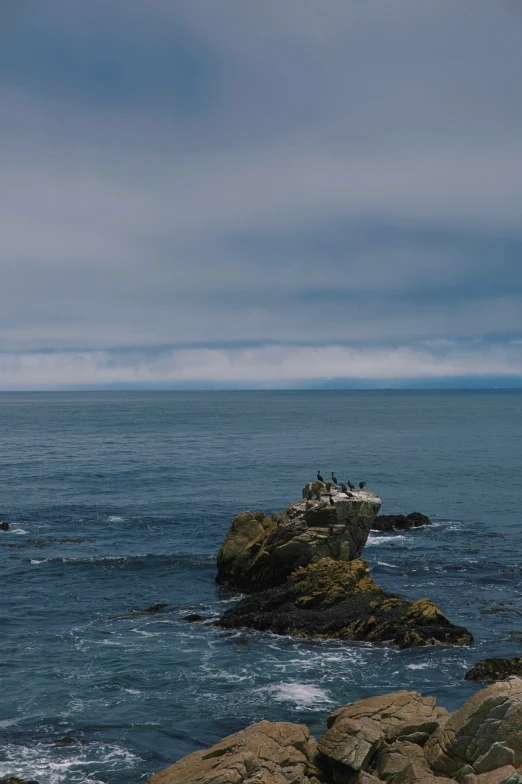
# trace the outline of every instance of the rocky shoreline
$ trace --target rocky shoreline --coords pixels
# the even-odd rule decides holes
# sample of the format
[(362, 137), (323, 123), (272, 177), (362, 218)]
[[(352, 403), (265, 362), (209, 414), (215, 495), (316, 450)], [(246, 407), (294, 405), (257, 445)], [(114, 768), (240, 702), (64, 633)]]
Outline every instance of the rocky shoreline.
[[(329, 716), (326, 730), (317, 742), (306, 725), (263, 721), (222, 740), (212, 748), (191, 754), (150, 779), (148, 784), (380, 784), (522, 784), (522, 677), (522, 657), (513, 660), (495, 659), (479, 663), (465, 677), (475, 680), (503, 679), (477, 693), (453, 714), (436, 705), (435, 698), (404, 690), (345, 705)], [(377, 516), (382, 500), (372, 493), (318, 481), (304, 485), (301, 502), (291, 503), (281, 515), (246, 511), (234, 518), (217, 558), (217, 582), (248, 594), (218, 620), (216, 625), (227, 629), (243, 627), (298, 637), (386, 643), (401, 648), (428, 645), (470, 645), (474, 639), (465, 628), (454, 625), (428, 597), (412, 601), (385, 591), (373, 581), (367, 563), (361, 558), (370, 530), (389, 532), (417, 528), (432, 524), (423, 514)]]
[(306, 725), (263, 721), (224, 739), (209, 749), (193, 753), (151, 778), (147, 784), (378, 784), (382, 782), (389, 784), (522, 784), (522, 678), (511, 677), (507, 681), (496, 683), (476, 693), (457, 711), (450, 713), (436, 705), (436, 698), (423, 696), (417, 692), (399, 691), (345, 705), (329, 716), (326, 730), (317, 743)]

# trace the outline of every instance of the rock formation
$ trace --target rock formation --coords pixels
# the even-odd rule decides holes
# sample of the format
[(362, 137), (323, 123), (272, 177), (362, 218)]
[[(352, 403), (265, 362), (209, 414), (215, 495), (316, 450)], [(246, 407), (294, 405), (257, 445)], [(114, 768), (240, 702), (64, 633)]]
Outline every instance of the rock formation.
[(345, 493), (337, 486), (317, 481), (303, 487), (303, 497), (300, 502), (290, 504), (282, 515), (276, 514), (270, 518), (262, 511), (253, 513), (246, 511), (235, 517), (227, 534), (217, 560), (218, 573), (216, 582), (249, 591), (261, 590), (283, 584), (296, 568), (316, 562), (325, 557), (341, 561), (350, 561), (360, 556), (377, 513), (381, 505), (381, 500), (371, 492), (361, 490)]
[(423, 527), (432, 524), (428, 517), (418, 512), (413, 512), (407, 515), (381, 515), (377, 516), (372, 525), (371, 530), (376, 531), (387, 532), (401, 530), (408, 530), (415, 528)]
[(522, 678), (512, 677), (506, 681), (495, 683), (473, 695), (462, 708), (451, 715), (445, 725), (436, 730), (426, 743), (425, 756), (430, 767), (439, 775), (461, 779), (467, 774), (484, 774), (505, 767), (513, 768), (510, 781), (522, 782), (522, 774), (514, 778), (516, 768), (522, 767)]
[(424, 697), (417, 692), (399, 691), (343, 706), (327, 719), (327, 729), (317, 744), (304, 725), (261, 722), (225, 739), (208, 750), (195, 752), (150, 779), (148, 784), (380, 784), (518, 784), (522, 784), (522, 678), (511, 678), (508, 682), (497, 683), (477, 693), (459, 710), (451, 714), (437, 705), (434, 697)]
[(151, 778), (147, 784), (243, 784), (318, 784), (325, 780), (314, 762), (317, 755), (317, 742), (312, 737), (308, 728), (303, 725), (280, 722), (274, 723), (263, 721), (226, 738), (208, 750), (193, 753)]
[(408, 602), (400, 597), (383, 591), (371, 578), (366, 562), (362, 558), (346, 562), (324, 558), (317, 562), (295, 570), (284, 585), (247, 596), (222, 616), (217, 624), (225, 628), (247, 627), (279, 634), (291, 634), (295, 636), (378, 642), (390, 641), (399, 648), (426, 645), (470, 644), (473, 638), (465, 628), (453, 625), (429, 599), (420, 599), (414, 602)]
[(494, 681), (503, 680), (513, 675), (522, 676), (522, 656), (511, 659), (503, 658), (488, 658), (478, 663), (469, 671), (465, 675), (465, 680), (482, 681)]

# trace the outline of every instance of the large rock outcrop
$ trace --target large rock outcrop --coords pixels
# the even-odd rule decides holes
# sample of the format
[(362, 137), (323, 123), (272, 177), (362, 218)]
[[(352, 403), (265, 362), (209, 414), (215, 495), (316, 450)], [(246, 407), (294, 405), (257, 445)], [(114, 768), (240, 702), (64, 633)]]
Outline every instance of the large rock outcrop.
[(282, 722), (274, 723), (263, 721), (229, 737), (207, 750), (193, 753), (151, 778), (147, 784), (319, 784), (325, 780), (315, 764), (317, 743), (306, 726)]
[(513, 678), (507, 682), (495, 684), (477, 693), (459, 710), (451, 714), (437, 705), (434, 698), (403, 690), (345, 705), (329, 717), (326, 730), (318, 744), (303, 725), (262, 722), (225, 739), (208, 750), (191, 754), (149, 780), (149, 784), (380, 784), (522, 784), (522, 678)]
[(295, 569), (318, 561), (326, 557), (341, 561), (350, 561), (360, 556), (372, 525), (381, 505), (381, 500), (373, 493), (363, 490), (344, 492), (338, 486), (317, 481), (304, 486), (302, 501), (290, 504), (282, 515), (275, 514), (270, 518), (262, 511), (253, 513), (246, 511), (234, 518), (218, 555), (217, 564), (218, 569), (217, 582), (250, 591), (261, 590), (283, 584)]
[(383, 591), (372, 579), (365, 560), (357, 559), (347, 562), (324, 558), (317, 562), (295, 570), (284, 585), (247, 596), (220, 618), (218, 625), (227, 628), (246, 627), (278, 634), (290, 634), (294, 636), (377, 642), (391, 641), (395, 646), (402, 648), (425, 645), (471, 644), (473, 638), (466, 629), (452, 624), (430, 599), (425, 599), (409, 602), (400, 597)]
[[(435, 732), (428, 740), (425, 751), (427, 761), (432, 769), (438, 773), (450, 777), (460, 778), (467, 773), (482, 774), (507, 766), (518, 768), (522, 765), (522, 678), (512, 677), (505, 681), (496, 683), (474, 694), (461, 709), (452, 714), (446, 724)], [(519, 780), (522, 784), (522, 775)]]

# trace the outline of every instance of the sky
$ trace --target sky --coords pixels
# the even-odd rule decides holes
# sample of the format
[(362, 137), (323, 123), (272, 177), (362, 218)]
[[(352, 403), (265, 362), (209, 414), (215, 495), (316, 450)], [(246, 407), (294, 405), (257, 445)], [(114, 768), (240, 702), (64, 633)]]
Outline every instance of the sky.
[(522, 385), (522, 0), (196, 0), (0, 0), (0, 390), (83, 388), (249, 388)]

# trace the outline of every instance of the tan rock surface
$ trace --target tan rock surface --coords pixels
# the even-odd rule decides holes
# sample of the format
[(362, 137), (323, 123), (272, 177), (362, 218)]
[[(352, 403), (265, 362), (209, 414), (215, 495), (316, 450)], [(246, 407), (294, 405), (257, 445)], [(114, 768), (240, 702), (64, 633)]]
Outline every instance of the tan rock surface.
[(509, 765), (519, 768), (522, 764), (522, 678), (512, 677), (505, 681), (496, 683), (474, 694), (461, 709), (452, 714), (446, 724), (435, 732), (428, 741), (425, 750), (426, 758), (433, 770), (448, 776), (454, 776), (465, 764), (470, 765), (478, 775)]
[(207, 750), (193, 753), (149, 779), (148, 784), (318, 784), (322, 781), (319, 770), (314, 765), (317, 744), (310, 734), (309, 729), (303, 725), (280, 722), (274, 723), (263, 721), (229, 737)]

